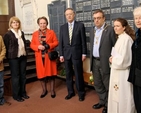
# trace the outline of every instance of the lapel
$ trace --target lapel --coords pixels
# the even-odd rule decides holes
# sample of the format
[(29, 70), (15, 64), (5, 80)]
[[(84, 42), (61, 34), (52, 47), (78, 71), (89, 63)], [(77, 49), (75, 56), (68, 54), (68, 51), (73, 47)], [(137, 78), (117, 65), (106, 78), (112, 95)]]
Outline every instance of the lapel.
[(95, 31), (94, 26), (91, 31), (90, 40), (90, 48), (93, 52), (94, 39), (95, 35)]
[(61, 33), (63, 33), (65, 37), (64, 36), (64, 41), (67, 43), (69, 43), (69, 34), (68, 23), (65, 23), (63, 27), (63, 32)]
[(78, 26), (76, 21), (74, 21), (74, 24), (72, 37), (73, 37), (74, 34)]
[(13, 32), (10, 30), (11, 37), (17, 39), (18, 40)]
[(66, 32), (65, 37), (66, 35), (69, 42), (69, 34), (68, 23), (67, 24), (66, 22), (65, 27)]
[(95, 32), (96, 32), (94, 26), (93, 29), (92, 34), (93, 34), (92, 38), (92, 42), (91, 42), (93, 46), (94, 42)]
[(108, 30), (106, 29), (108, 26), (106, 23), (102, 32), (101, 41), (100, 40), (100, 45), (99, 49), (101, 47), (103, 40), (104, 42), (105, 36), (105, 32)]
[(72, 42), (73, 42), (75, 34), (76, 30), (77, 31), (78, 24), (75, 20), (74, 22), (73, 30), (72, 37)]

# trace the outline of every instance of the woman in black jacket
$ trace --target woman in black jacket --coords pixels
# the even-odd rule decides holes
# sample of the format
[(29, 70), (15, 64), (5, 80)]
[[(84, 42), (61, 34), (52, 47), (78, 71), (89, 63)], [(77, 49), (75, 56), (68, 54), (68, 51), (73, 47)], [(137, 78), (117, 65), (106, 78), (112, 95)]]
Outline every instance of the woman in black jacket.
[(141, 113), (141, 105), (140, 107), (141, 103), (141, 7), (138, 7), (134, 9), (133, 13), (134, 17), (134, 21), (137, 28), (136, 35), (136, 39), (133, 44), (132, 47), (132, 62), (130, 70), (129, 79), (127, 80), (133, 84), (133, 91), (135, 106), (137, 110), (137, 113)]
[(6, 56), (9, 62), (10, 70), (11, 70), (12, 84), (12, 93), (13, 98), (19, 102), (25, 101), (23, 100), (29, 98), (29, 96), (27, 96), (25, 88), (26, 82), (26, 64), (27, 60), (26, 53), (26, 41), (24, 35), (24, 34), (21, 30), (21, 24), (20, 20), (16, 17), (11, 17), (9, 23), (9, 30), (4, 36), (4, 41), (6, 48)]

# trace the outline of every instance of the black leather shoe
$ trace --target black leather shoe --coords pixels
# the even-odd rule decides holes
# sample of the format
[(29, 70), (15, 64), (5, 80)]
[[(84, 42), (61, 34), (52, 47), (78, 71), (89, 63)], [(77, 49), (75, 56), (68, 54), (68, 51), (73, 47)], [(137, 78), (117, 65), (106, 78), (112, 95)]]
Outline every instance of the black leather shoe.
[(27, 99), (31, 98), (27, 95), (23, 95), (22, 98)]
[(56, 93), (54, 91), (54, 94), (51, 94), (51, 97), (54, 98), (56, 97)]
[(104, 107), (103, 111), (101, 112), (103, 113), (107, 113), (107, 107)]
[(97, 109), (99, 109), (103, 107), (104, 105), (98, 103), (98, 104), (93, 105), (92, 108)]
[(83, 97), (79, 97), (79, 101), (84, 101), (85, 98)]
[(65, 98), (67, 100), (71, 99), (74, 95), (75, 97), (75, 94), (73, 92), (72, 94), (68, 94)]
[(15, 98), (13, 99), (19, 102), (23, 102), (24, 100), (24, 99), (20, 97), (19, 98)]
[(43, 98), (47, 95), (48, 91), (45, 92), (45, 93), (40, 96), (40, 98)]

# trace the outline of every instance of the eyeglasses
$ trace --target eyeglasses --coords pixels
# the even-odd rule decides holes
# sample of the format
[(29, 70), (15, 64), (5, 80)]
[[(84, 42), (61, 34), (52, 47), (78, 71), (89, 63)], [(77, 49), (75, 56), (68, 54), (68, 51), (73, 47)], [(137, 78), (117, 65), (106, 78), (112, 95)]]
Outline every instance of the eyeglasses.
[(94, 17), (94, 20), (100, 20), (104, 17)]

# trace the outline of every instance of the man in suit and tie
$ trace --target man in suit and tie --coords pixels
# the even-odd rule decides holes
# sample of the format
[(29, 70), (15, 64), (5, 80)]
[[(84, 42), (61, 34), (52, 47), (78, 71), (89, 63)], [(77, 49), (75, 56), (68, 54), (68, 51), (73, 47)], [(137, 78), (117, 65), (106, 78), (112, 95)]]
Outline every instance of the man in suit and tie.
[(99, 9), (95, 11), (94, 11), (93, 15), (94, 23), (95, 26), (92, 29), (90, 33), (90, 68), (94, 76), (94, 86), (97, 93), (99, 97), (99, 103), (98, 103), (94, 105), (93, 106), (94, 109), (98, 109), (102, 107), (104, 107), (102, 113), (107, 113), (107, 103), (108, 93), (109, 85), (110, 71), (109, 62), (109, 58), (111, 55), (111, 50), (114, 45), (116, 41), (116, 37), (113, 29), (111, 26), (106, 24), (105, 21), (105, 16), (103, 11)]
[(74, 20), (75, 16), (75, 13), (73, 9), (71, 8), (67, 8), (65, 12), (65, 16), (66, 16), (67, 23), (66, 23), (60, 27), (59, 47), (60, 58), (60, 62), (64, 62), (65, 66), (66, 74), (66, 82), (67, 86), (68, 94), (65, 98), (66, 100), (71, 99), (74, 95), (75, 97), (75, 92), (73, 86), (73, 75), (75, 75), (75, 82), (78, 93), (79, 99), (79, 101), (83, 101), (85, 98), (84, 77), (83, 79), (83, 62), (86, 58), (86, 50), (87, 52), (86, 44), (86, 40), (85, 29), (84, 24), (81, 23)]

